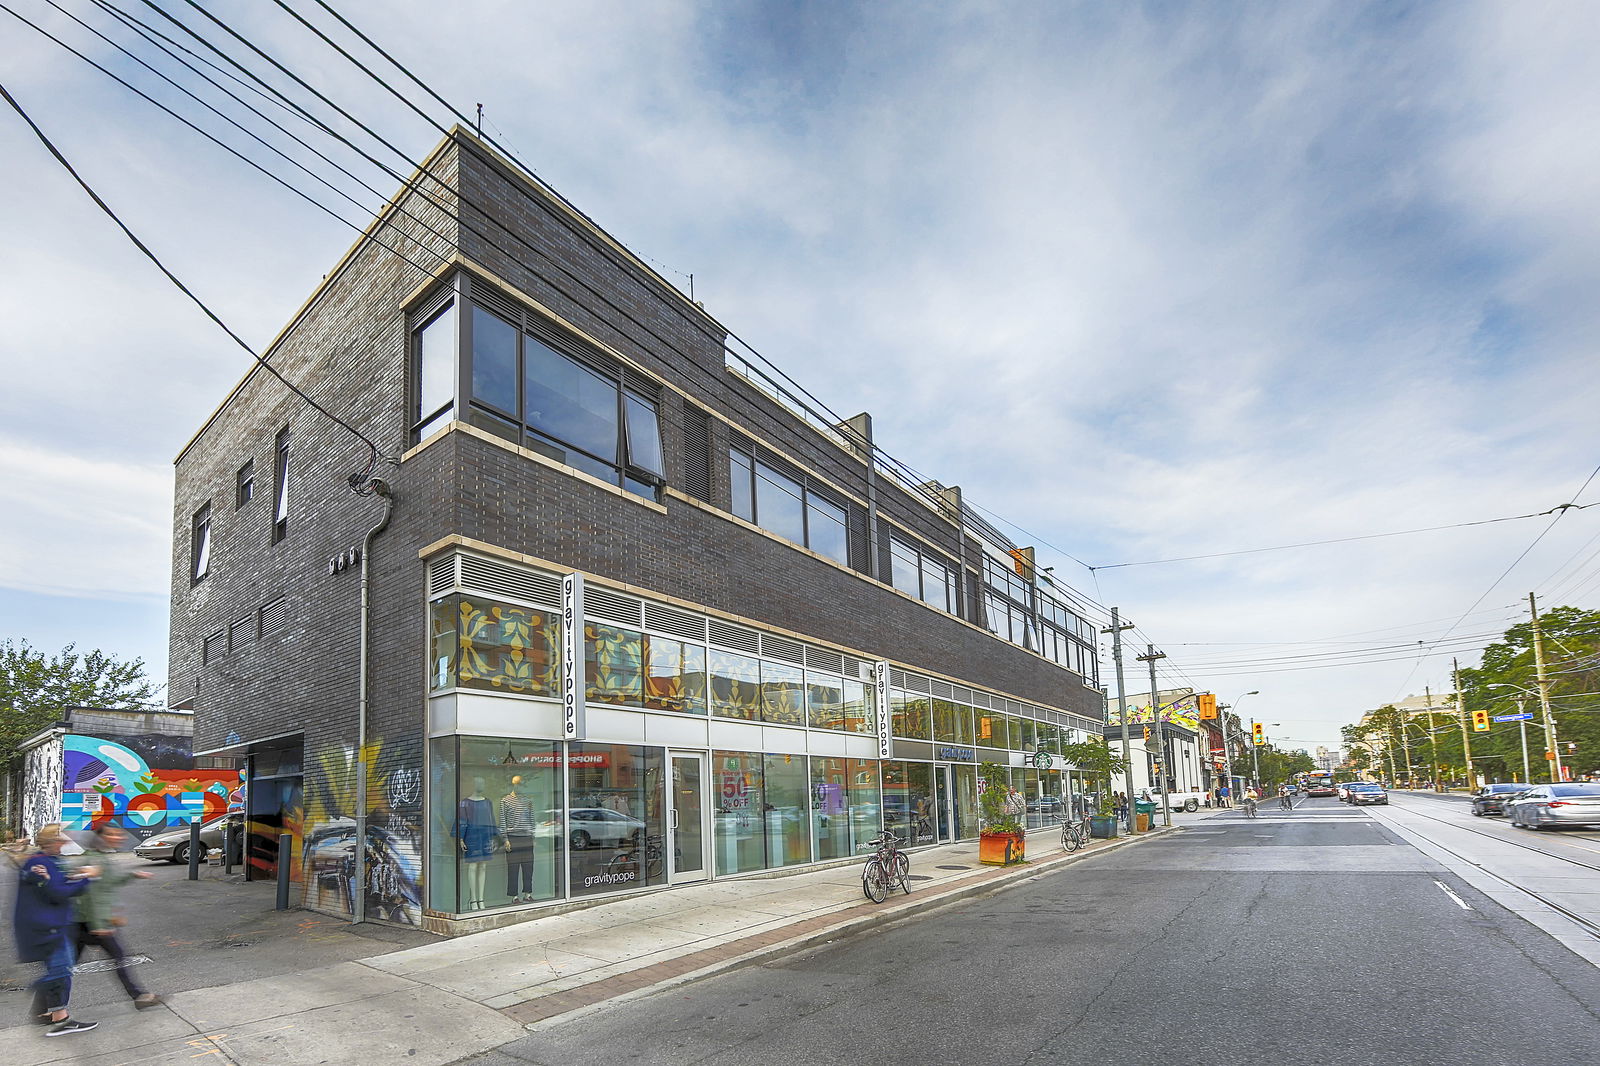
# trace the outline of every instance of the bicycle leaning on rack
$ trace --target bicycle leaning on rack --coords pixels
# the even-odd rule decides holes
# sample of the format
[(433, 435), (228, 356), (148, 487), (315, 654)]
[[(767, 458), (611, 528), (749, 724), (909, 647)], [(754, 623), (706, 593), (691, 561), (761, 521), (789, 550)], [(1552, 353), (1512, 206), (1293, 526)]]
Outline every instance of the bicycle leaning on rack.
[(1069, 819), (1063, 823), (1061, 842), (1064, 849), (1069, 853), (1088, 844), (1086, 820), (1073, 820)]
[(876, 851), (867, 861), (862, 870), (863, 894), (876, 903), (882, 903), (896, 884), (909, 895), (909, 858), (898, 846), (902, 840), (886, 830), (882, 835), (868, 842)]

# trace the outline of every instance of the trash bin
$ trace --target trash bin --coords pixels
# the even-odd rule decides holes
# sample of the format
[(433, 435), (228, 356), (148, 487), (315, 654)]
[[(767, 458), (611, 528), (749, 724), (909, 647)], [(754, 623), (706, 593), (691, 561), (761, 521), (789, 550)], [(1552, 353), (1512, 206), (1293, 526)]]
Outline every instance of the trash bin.
[(1151, 825), (1155, 808), (1155, 802), (1141, 799), (1135, 801), (1134, 807), (1135, 813), (1135, 827), (1137, 832), (1145, 832), (1149, 830)]

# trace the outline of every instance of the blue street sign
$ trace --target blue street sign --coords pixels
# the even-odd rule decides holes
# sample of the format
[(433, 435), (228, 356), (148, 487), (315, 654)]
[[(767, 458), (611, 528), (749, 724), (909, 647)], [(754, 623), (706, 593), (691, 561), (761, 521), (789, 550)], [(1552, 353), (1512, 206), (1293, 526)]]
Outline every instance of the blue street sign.
[(1530, 720), (1535, 717), (1532, 712), (1518, 714), (1494, 716), (1492, 720), (1496, 722), (1510, 722), (1515, 721)]

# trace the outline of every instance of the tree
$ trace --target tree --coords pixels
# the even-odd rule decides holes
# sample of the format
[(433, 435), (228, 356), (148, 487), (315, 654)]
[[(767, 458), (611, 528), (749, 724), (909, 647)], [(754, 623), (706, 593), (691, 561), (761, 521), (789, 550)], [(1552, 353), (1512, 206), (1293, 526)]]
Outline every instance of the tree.
[(1082, 741), (1063, 744), (1061, 750), (1064, 759), (1071, 765), (1094, 778), (1103, 778), (1096, 788), (1099, 794), (1098, 813), (1109, 817), (1115, 809), (1111, 789), (1111, 780), (1114, 776), (1128, 774), (1129, 763), (1116, 754), (1104, 738), (1092, 738)]
[(125, 664), (97, 649), (80, 655), (71, 643), (53, 657), (33, 648), (26, 640), (0, 640), (0, 771), (13, 769), (20, 759), (18, 745), (60, 720), (66, 707), (87, 706), (127, 709), (146, 709), (158, 706), (156, 697), (161, 688), (147, 677), (141, 658)]

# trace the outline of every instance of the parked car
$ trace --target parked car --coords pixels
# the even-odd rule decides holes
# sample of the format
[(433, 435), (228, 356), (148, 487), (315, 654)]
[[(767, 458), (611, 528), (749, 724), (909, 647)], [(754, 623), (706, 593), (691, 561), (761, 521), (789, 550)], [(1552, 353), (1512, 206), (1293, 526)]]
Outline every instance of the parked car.
[[(594, 846), (615, 847), (643, 841), (646, 827), (643, 821), (607, 808), (574, 808), (568, 812), (571, 848), (581, 850)], [(546, 811), (545, 819), (559, 823), (561, 811)]]
[(1355, 781), (1340, 782), (1336, 785), (1337, 797), (1341, 802), (1348, 802), (1348, 791), (1352, 786), (1364, 784), (1367, 782)]
[(1507, 813), (1512, 826), (1538, 830), (1566, 825), (1600, 824), (1600, 784), (1571, 783), (1542, 785), (1530, 788), (1507, 805)]
[(1350, 783), (1346, 790), (1346, 801), (1352, 805), (1389, 805), (1389, 799), (1387, 791), (1380, 785), (1373, 783), (1358, 783)]
[(1472, 795), (1471, 808), (1473, 816), (1480, 816), (1506, 813), (1504, 805), (1519, 793), (1529, 790), (1533, 786), (1523, 783), (1492, 783), (1484, 786)]
[[(185, 825), (179, 828), (166, 831), (147, 838), (134, 847), (133, 852), (137, 857), (153, 861), (169, 861), (175, 863), (184, 863), (188, 861), (190, 834), (189, 826)], [(224, 825), (230, 817), (235, 818), (236, 850), (239, 846), (238, 835), (242, 826), (242, 817), (236, 813), (220, 815), (201, 825), (200, 836), (202, 853), (222, 846)]]

